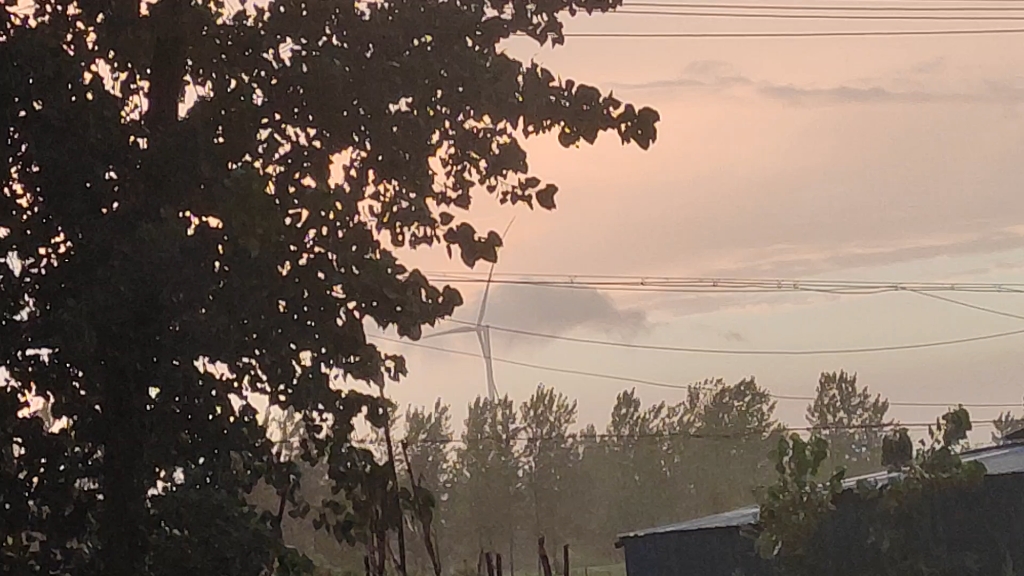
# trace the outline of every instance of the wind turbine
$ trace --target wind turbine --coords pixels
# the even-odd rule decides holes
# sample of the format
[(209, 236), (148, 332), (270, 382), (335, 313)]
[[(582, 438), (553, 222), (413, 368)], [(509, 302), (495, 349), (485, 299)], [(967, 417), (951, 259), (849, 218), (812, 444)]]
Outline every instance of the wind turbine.
[[(497, 389), (495, 384), (491, 348), (490, 327), (484, 323), (490, 287), (496, 263), (492, 263), (489, 270), (476, 323), (472, 325), (462, 326), (424, 336), (424, 339), (464, 333), (475, 333), (481, 348), (485, 369), (488, 399), (494, 401), (497, 397)], [(501, 237), (503, 243), (515, 219), (513, 216)]]

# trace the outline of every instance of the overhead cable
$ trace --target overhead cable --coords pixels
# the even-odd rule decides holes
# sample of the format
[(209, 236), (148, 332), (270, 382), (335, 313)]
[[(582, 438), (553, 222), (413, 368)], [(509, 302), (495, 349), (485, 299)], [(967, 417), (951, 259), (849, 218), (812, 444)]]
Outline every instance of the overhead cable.
[[(935, 348), (1000, 339), (1024, 334), (1024, 329), (1015, 330), (961, 338), (900, 345), (822, 349), (728, 349), (638, 344), (551, 334), (491, 325), (486, 326), (495, 331), (534, 338), (603, 346), (644, 350), (698, 354), (749, 356), (802, 356), (825, 355), (845, 355), (902, 351)], [(462, 321), (451, 319), (453, 323), (473, 325)]]
[(1020, 320), (1024, 320), (1024, 315), (1020, 315), (970, 303), (938, 295), (925, 292), (914, 292), (920, 295), (941, 301), (970, 309), (1004, 317), (1016, 319)]
[[(737, 10), (819, 11), (826, 12), (916, 12), (920, 13), (943, 12), (1016, 12), (1024, 10), (1024, 4), (1005, 6), (907, 6), (885, 5), (830, 5), (766, 4), (704, 3), (680, 2), (640, 2), (628, 1), (623, 4), (623, 8), (639, 7), (665, 9), (704, 9)], [(620, 8), (612, 13), (621, 12)]]
[(640, 291), (694, 293), (811, 292), (834, 294), (868, 295), (900, 291), (923, 292), (1024, 293), (1024, 283), (928, 282), (881, 282), (837, 280), (779, 279), (700, 277), (675, 277), (604, 275), (524, 274), (495, 274), (492, 279), (471, 273), (425, 272), (432, 281), (453, 284), (499, 284), (570, 289), (595, 289), (603, 291)]
[[(549, 372), (593, 378), (660, 388), (679, 390), (689, 390), (693, 385), (686, 385), (674, 384), (646, 379), (563, 368), (507, 359), (491, 356), (491, 361), (504, 364)], [(375, 339), (411, 347), (440, 352), (452, 355), (476, 358), (484, 358), (479, 354), (398, 339), (380, 336)], [(923, 402), (889, 401), (890, 406), (915, 407), (950, 407), (959, 403)], [(1020, 407), (1024, 402), (1015, 403), (975, 403), (962, 405), (969, 408), (1011, 408)], [(814, 401), (812, 396), (792, 396), (771, 394), (772, 398), (779, 400), (792, 401)]]
[[(953, 281), (874, 281), (868, 280), (762, 277), (706, 276), (684, 276), (620, 274), (551, 273), (533, 272), (496, 272), (492, 275), (495, 279), (506, 278), (518, 278), (555, 280), (571, 282), (598, 281), (688, 282), (758, 283), (808, 284), (876, 286), (911, 285), (920, 286), (953, 287), (985, 286), (996, 287), (1010, 286), (1024, 287), (1024, 283), (957, 282)], [(463, 278), (485, 278), (489, 273), (470, 270), (446, 271), (423, 271), (427, 276), (449, 276)]]
[(568, 38), (595, 39), (760, 39), (847, 37), (904, 37), (949, 36), (1010, 35), (1024, 34), (1024, 28), (986, 28), (984, 29), (943, 29), (921, 30), (874, 30), (840, 31), (782, 32), (567, 32), (562, 35)]
[[(775, 430), (752, 430), (734, 433), (722, 432), (698, 432), (686, 431), (643, 433), (627, 433), (623, 434), (609, 433), (588, 434), (581, 432), (571, 432), (564, 436), (541, 436), (514, 434), (504, 437), (485, 436), (468, 438), (473, 441), (510, 442), (565, 441), (571, 438), (582, 441), (593, 440), (641, 440), (646, 439), (665, 440), (678, 438), (689, 439), (711, 439), (740, 440), (753, 438), (757, 440), (765, 440), (775, 433), (814, 432), (904, 429), (925, 429), (937, 427), (937, 422), (926, 423), (922, 422), (906, 423), (892, 422), (879, 424), (819, 426), (785, 427)], [(415, 439), (411, 444), (465, 444), (467, 438), (429, 438)], [(992, 421), (971, 421), (972, 427), (995, 426)]]
[(738, 19), (802, 20), (882, 21), (988, 21), (1001, 22), (1020, 21), (1024, 20), (1024, 16), (954, 15), (880, 14), (816, 14), (794, 13), (750, 12), (717, 12), (650, 10), (617, 10), (611, 14), (661, 17), (668, 16), (694, 18)]

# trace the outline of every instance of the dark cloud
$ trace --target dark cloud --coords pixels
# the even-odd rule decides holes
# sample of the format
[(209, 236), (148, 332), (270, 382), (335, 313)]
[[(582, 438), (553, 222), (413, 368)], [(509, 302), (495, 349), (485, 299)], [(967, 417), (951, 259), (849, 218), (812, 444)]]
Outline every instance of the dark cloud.
[(741, 333), (737, 331), (727, 331), (722, 334), (724, 339), (730, 342), (745, 343), (749, 340)]
[(729, 75), (733, 73), (734, 69), (733, 65), (726, 61), (720, 60), (697, 60), (689, 62), (684, 69), (684, 76), (708, 78), (721, 78)]
[[(665, 292), (646, 295), (645, 303), (649, 310), (656, 313), (667, 322), (671, 319), (726, 311), (749, 310), (764, 308), (777, 308), (785, 306), (800, 306), (838, 299), (839, 296), (818, 293), (784, 292), (776, 293), (768, 292), (753, 294), (694, 294)], [(709, 333), (727, 342), (736, 343), (749, 343), (747, 336), (741, 332), (729, 330), (723, 331), (706, 327)]]
[(929, 75), (941, 72), (948, 68), (946, 58), (939, 56), (922, 61), (910, 67), (909, 73), (919, 75)]
[[(621, 307), (606, 294), (593, 289), (584, 287), (567, 289), (522, 285), (501, 284), (492, 286), (484, 322), (490, 325), (557, 335), (562, 335), (577, 330), (588, 330), (627, 340), (649, 331), (652, 325), (644, 311)], [(464, 321), (475, 321), (481, 304), (478, 297), (470, 301), (462, 310), (458, 317)]]

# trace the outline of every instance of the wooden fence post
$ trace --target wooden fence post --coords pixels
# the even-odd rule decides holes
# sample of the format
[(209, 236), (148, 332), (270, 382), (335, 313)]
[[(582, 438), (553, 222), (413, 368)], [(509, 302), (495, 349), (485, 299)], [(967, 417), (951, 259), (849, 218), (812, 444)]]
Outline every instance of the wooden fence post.
[(495, 567), (493, 555), (490, 551), (485, 554), (485, 563), (487, 572), (487, 576), (495, 576)]
[(543, 535), (538, 538), (538, 553), (542, 576), (553, 576), (551, 564), (545, 546), (545, 539)]

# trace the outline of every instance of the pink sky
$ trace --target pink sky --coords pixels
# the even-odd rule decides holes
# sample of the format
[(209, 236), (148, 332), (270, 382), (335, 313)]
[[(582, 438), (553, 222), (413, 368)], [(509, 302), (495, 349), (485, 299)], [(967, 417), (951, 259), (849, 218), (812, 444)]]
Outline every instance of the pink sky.
[[(1024, 282), (1024, 55), (1021, 36), (813, 39), (570, 39), (565, 47), (541, 50), (522, 40), (508, 46), (517, 57), (537, 59), (561, 75), (612, 90), (625, 100), (656, 107), (662, 116), (658, 143), (648, 152), (623, 147), (609, 134), (592, 147), (563, 151), (551, 137), (527, 142), (535, 173), (560, 185), (554, 213), (499, 208), (479, 197), (474, 224), (501, 231), (514, 213), (518, 216), (497, 269), (509, 273), (604, 274), (865, 279), (894, 281), (971, 280), (986, 282)], [(646, 318), (644, 329), (627, 334), (635, 342), (704, 347), (817, 348), (895, 344), (963, 337), (1024, 327), (1023, 321), (987, 315), (904, 294), (836, 299), (776, 297), (754, 301), (611, 295), (572, 300), (541, 290), (526, 296), (507, 289), (495, 291), (490, 324), (604, 339), (625, 337), (605, 324)], [(834, 358), (707, 357), (495, 339), (494, 355), (541, 364), (682, 383), (718, 376), (733, 380), (753, 373), (776, 393), (812, 394), (820, 370), (856, 370), (871, 388), (899, 400), (1013, 402), (1021, 399), (1022, 337), (937, 350)], [(438, 395), (452, 403), (460, 420), (468, 400), (485, 391), (481, 360), (406, 348), (413, 375), (391, 391), (400, 400), (428, 405)], [(498, 389), (523, 400), (540, 380), (580, 399), (582, 421), (604, 423), (619, 384), (496, 365)], [(570, 30), (642, 31), (866, 29), (876, 24), (704, 21), (612, 15), (571, 22)], [(963, 296), (980, 304), (1024, 314), (1024, 295)], [(409, 262), (430, 270), (461, 270), (440, 251), (408, 255)], [(939, 410), (894, 408), (891, 414), (905, 421), (929, 420)], [(476, 353), (475, 338), (467, 335), (430, 343)], [(779, 415), (788, 422), (802, 424), (802, 403), (780, 402)], [(681, 392), (639, 388), (644, 400), (681, 399)], [(471, 320), (476, 310), (466, 309), (457, 315)], [(998, 410), (973, 411), (986, 419)], [(464, 290), (472, 308), (475, 293)]]

